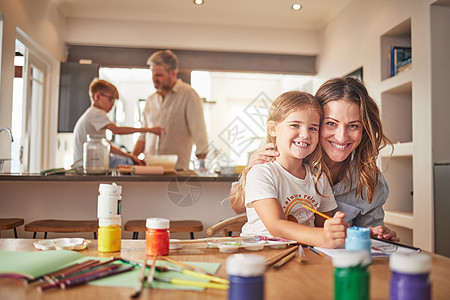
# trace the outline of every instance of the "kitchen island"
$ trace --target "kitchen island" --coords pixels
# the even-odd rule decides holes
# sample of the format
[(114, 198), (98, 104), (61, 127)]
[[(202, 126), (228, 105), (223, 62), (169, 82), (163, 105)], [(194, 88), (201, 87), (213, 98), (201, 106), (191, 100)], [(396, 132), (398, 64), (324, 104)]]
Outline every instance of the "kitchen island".
[[(86, 175), (74, 174), (45, 176), (37, 174), (0, 174), (0, 218), (24, 218), (25, 224), (38, 219), (91, 220), (97, 219), (97, 201), (99, 184), (104, 183), (110, 184), (115, 183), (122, 186), (122, 228), (126, 221), (133, 219), (145, 219), (149, 217), (161, 217), (173, 220), (182, 220), (193, 219), (203, 221), (204, 231), (195, 234), (196, 237), (205, 237), (207, 228), (221, 220), (235, 215), (228, 201), (223, 201), (229, 194), (231, 183), (238, 179), (238, 175), (228, 176), (201, 176), (188, 172), (177, 173), (168, 175)], [(49, 233), (48, 238), (68, 236), (75, 236), (92, 238), (91, 234), (73, 234)], [(17, 227), (19, 237), (32, 238), (32, 233), (23, 231), (24, 226)], [(170, 237), (186, 239), (190, 237), (188, 233), (179, 233)], [(2, 237), (13, 237), (13, 230), (2, 231)], [(122, 238), (131, 238), (133, 233), (123, 231)]]

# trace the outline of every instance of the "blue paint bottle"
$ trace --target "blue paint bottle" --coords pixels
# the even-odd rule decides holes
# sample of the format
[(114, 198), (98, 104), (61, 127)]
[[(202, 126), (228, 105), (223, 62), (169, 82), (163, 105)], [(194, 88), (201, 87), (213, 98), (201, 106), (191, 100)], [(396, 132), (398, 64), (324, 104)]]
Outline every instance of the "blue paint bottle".
[(355, 227), (347, 228), (347, 237), (345, 241), (345, 249), (348, 251), (367, 251), (369, 256), (369, 264), (371, 261), (371, 248), (370, 229), (361, 227)]
[(228, 300), (259, 300), (264, 299), (264, 273), (266, 268), (265, 259), (263, 256), (251, 254), (236, 254), (228, 257), (226, 264), (226, 269), (229, 276), (230, 285), (228, 293)]
[(427, 300), (431, 299), (431, 284), (429, 280), (429, 273), (431, 266), (431, 259), (429, 255), (422, 253), (408, 255), (395, 253), (390, 256), (390, 262), (389, 262), (392, 273), (390, 284), (390, 300)]

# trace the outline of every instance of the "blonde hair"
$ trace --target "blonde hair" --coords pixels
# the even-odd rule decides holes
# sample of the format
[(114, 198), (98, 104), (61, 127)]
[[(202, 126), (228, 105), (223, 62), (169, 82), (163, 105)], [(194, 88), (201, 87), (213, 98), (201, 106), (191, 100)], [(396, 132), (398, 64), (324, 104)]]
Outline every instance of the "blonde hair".
[(95, 93), (100, 92), (105, 92), (113, 95), (114, 99), (118, 99), (119, 98), (119, 94), (115, 86), (109, 82), (107, 81), (96, 78), (94, 78), (89, 87), (89, 94), (91, 101), (94, 101), (94, 97)]
[(363, 133), (361, 141), (354, 151), (354, 158), (351, 154), (342, 162), (343, 166), (339, 176), (338, 181), (344, 179), (350, 182), (350, 191), (352, 188), (352, 168), (349, 167), (353, 163), (358, 174), (358, 178), (355, 195), (360, 195), (363, 200), (364, 196), (363, 190), (366, 189), (367, 199), (370, 204), (373, 200), (378, 179), (381, 173), (376, 164), (376, 160), (380, 150), (388, 144), (392, 144), (390, 140), (384, 134), (379, 111), (377, 104), (369, 95), (363, 83), (355, 78), (335, 78), (327, 81), (319, 88), (315, 95), (317, 99), (322, 107), (326, 104), (332, 101), (344, 100), (354, 103), (358, 105), (363, 126)]
[[(271, 106), (267, 120), (267, 135), (266, 139), (268, 143), (273, 143), (277, 151), (276, 138), (269, 134), (269, 122), (273, 122), (278, 123), (284, 121), (289, 114), (295, 111), (304, 110), (306, 109), (313, 113), (318, 113), (321, 122), (323, 118), (323, 113), (322, 108), (316, 98), (312, 95), (308, 93), (297, 91), (289, 91), (291, 92), (286, 92), (277, 97)], [(315, 177), (315, 188), (318, 193), (323, 196), (318, 189), (317, 183), (322, 174), (325, 173), (329, 178), (329, 172), (322, 159), (322, 149), (319, 142), (313, 152), (304, 159), (308, 164), (312, 173)], [(245, 194), (245, 190), (246, 178), (250, 168), (246, 168), (242, 173), (240, 179), (240, 184), (236, 192), (235, 197), (239, 198), (240, 197), (244, 198)]]

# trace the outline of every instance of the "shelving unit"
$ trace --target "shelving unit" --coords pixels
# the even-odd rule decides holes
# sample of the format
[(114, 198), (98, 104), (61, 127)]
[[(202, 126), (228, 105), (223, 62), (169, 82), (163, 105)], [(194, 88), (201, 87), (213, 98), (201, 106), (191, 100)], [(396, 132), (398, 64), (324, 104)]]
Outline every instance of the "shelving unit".
[(380, 61), (381, 73), (380, 93), (381, 105), (381, 114), (386, 134), (393, 143), (393, 149), (387, 146), (381, 153), (380, 165), (390, 189), (389, 197), (384, 207), (386, 213), (385, 222), (396, 230), (401, 232), (401, 238), (408, 243), (413, 243), (414, 219), (413, 150), (414, 146), (412, 117), (413, 103), (413, 70), (401, 72), (391, 77), (391, 47), (411, 47), (411, 19), (407, 19), (382, 35), (380, 39), (381, 63)]

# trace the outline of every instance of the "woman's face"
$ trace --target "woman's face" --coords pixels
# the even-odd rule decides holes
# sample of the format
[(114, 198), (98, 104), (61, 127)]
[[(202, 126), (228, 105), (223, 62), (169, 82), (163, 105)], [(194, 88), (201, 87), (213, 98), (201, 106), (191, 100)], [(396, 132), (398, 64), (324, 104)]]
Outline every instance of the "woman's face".
[(361, 142), (363, 131), (363, 125), (362, 123), (358, 105), (352, 102), (344, 100), (338, 100), (336, 101), (331, 101), (323, 106), (324, 118), (320, 130), (320, 142), (325, 154), (332, 162), (343, 162)]

